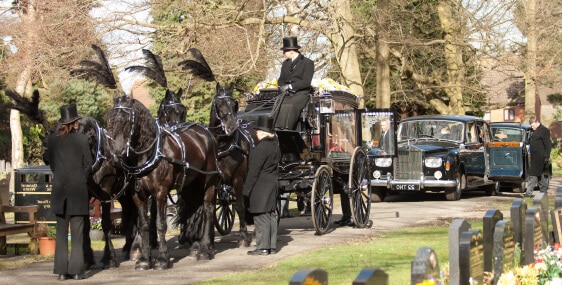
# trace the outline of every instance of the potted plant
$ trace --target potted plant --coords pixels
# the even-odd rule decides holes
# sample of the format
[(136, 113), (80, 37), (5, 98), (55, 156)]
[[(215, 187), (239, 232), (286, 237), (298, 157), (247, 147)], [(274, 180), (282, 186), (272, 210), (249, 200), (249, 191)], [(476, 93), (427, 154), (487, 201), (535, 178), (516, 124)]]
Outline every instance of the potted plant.
[(90, 217), (90, 231), (89, 235), (91, 240), (103, 240), (104, 235), (103, 234), (103, 230), (101, 220), (101, 218), (98, 218)]
[(37, 234), (39, 241), (39, 251), (40, 255), (47, 255), (55, 253), (56, 239), (56, 230), (55, 226), (50, 226), (44, 223), (39, 223), (37, 226)]

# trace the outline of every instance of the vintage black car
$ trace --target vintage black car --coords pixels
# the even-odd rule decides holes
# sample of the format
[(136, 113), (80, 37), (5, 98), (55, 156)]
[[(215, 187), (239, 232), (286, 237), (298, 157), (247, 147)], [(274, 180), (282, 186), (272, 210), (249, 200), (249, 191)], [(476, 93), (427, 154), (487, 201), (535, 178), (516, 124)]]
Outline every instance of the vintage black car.
[[(489, 145), (490, 147), (490, 162), (491, 166), (490, 178), (500, 182), (499, 190), (511, 190), (517, 193), (521, 193), (525, 191), (528, 180), (528, 169), (530, 165), (530, 153), (528, 141), (532, 130), (529, 124), (501, 122), (503, 123), (490, 123), (492, 135), (492, 140)], [(552, 167), (550, 163), (543, 175), (547, 180), (552, 174)]]
[[(383, 201), (387, 193), (398, 192), (444, 192), (446, 199), (451, 201), (460, 200), (462, 191), (478, 189), (484, 190), (487, 195), (492, 195), (496, 193), (496, 182), (489, 179), (489, 153), (488, 144), (491, 140), (490, 126), (481, 118), (470, 116), (433, 115), (407, 118), (400, 121), (396, 129), (396, 150), (393, 156), (381, 157), (373, 157), (370, 161), (372, 194), (370, 199), (374, 202)], [(367, 155), (378, 155), (381, 151), (375, 142)]]

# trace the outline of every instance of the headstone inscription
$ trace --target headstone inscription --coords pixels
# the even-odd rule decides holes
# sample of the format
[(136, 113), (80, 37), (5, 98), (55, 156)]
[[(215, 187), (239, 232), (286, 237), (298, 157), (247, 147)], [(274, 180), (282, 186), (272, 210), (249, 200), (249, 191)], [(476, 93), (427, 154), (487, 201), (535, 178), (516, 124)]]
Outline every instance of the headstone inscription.
[(497, 222), (494, 232), (493, 245), (493, 259), (494, 285), (496, 285), (502, 273), (507, 272), (513, 268), (515, 259), (515, 251), (514, 234), (512, 225), (511, 221), (502, 220)]
[(523, 260), (522, 264), (526, 265), (534, 263), (534, 251), (542, 249), (543, 241), (543, 236), (541, 226), (540, 216), (539, 209), (535, 208), (527, 209), (524, 226), (523, 245), (522, 247), (523, 251)]
[(484, 273), (483, 260), (483, 237), (480, 230), (470, 230), (461, 234), (460, 245), (460, 260), (459, 264), (460, 268), (460, 285), (479, 284), (483, 284)]
[(440, 283), (440, 273), (438, 261), (435, 251), (431, 248), (423, 247), (419, 248), (411, 264), (411, 284), (414, 285), (421, 283), (425, 281), (434, 281), (436, 285)]
[(470, 230), (471, 226), (466, 220), (462, 219), (454, 219), (449, 228), (449, 285), (460, 285), (460, 274), (459, 270), (460, 252), (460, 239), (461, 233)]
[(328, 275), (326, 271), (321, 269), (303, 269), (294, 274), (289, 281), (289, 285), (296, 285), (315, 284), (328, 285)]
[(363, 269), (355, 279), (352, 284), (355, 285), (388, 285), (388, 274), (382, 270), (381, 269), (371, 268), (365, 268), (367, 269)]
[(495, 227), (498, 221), (503, 220), (503, 214), (499, 210), (491, 209), (487, 210), (483, 218), (483, 237), (484, 241), (483, 245), (484, 253), (484, 272), (493, 272), (493, 243)]

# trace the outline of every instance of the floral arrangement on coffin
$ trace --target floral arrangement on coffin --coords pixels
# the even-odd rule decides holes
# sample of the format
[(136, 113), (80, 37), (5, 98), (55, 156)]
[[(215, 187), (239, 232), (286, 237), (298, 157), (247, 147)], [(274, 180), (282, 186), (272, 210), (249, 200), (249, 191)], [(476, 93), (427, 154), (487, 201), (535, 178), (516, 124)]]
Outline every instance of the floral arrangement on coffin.
[[(314, 89), (318, 90), (320, 94), (324, 93), (325, 91), (338, 90), (350, 92), (352, 91), (349, 87), (342, 85), (330, 78), (326, 78), (324, 79), (313, 79), (311, 85)], [(265, 89), (278, 88), (278, 84), (276, 79), (270, 79), (272, 80), (267, 80), (259, 82), (252, 90), (252, 94), (259, 94), (261, 89)]]
[(535, 263), (518, 268), (513, 271), (502, 274), (497, 284), (502, 285), (511, 285), (515, 284), (520, 285), (562, 285), (562, 263), (559, 258), (562, 257), (562, 249), (558, 243), (554, 243), (554, 247), (550, 246), (535, 253)]
[(97, 217), (99, 218), (90, 217), (90, 228), (93, 229), (103, 231), (102, 225), (101, 218)]

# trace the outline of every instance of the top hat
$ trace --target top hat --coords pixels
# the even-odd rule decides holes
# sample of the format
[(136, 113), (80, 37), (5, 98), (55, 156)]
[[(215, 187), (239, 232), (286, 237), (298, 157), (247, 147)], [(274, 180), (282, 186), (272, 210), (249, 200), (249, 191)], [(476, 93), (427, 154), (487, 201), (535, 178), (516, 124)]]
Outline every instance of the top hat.
[(67, 104), (69, 105), (64, 105), (60, 107), (61, 119), (60, 117), (59, 123), (64, 124), (69, 124), (75, 121), (80, 119), (81, 117), (78, 115), (76, 105), (74, 104)]
[(284, 51), (289, 50), (297, 50), (301, 48), (298, 44), (297, 41), (297, 37), (284, 37), (283, 40), (283, 47), (280, 49)]
[(273, 118), (266, 116), (261, 116), (258, 118), (258, 122), (256, 127), (255, 128), (255, 129), (264, 131), (272, 133), (273, 131)]

